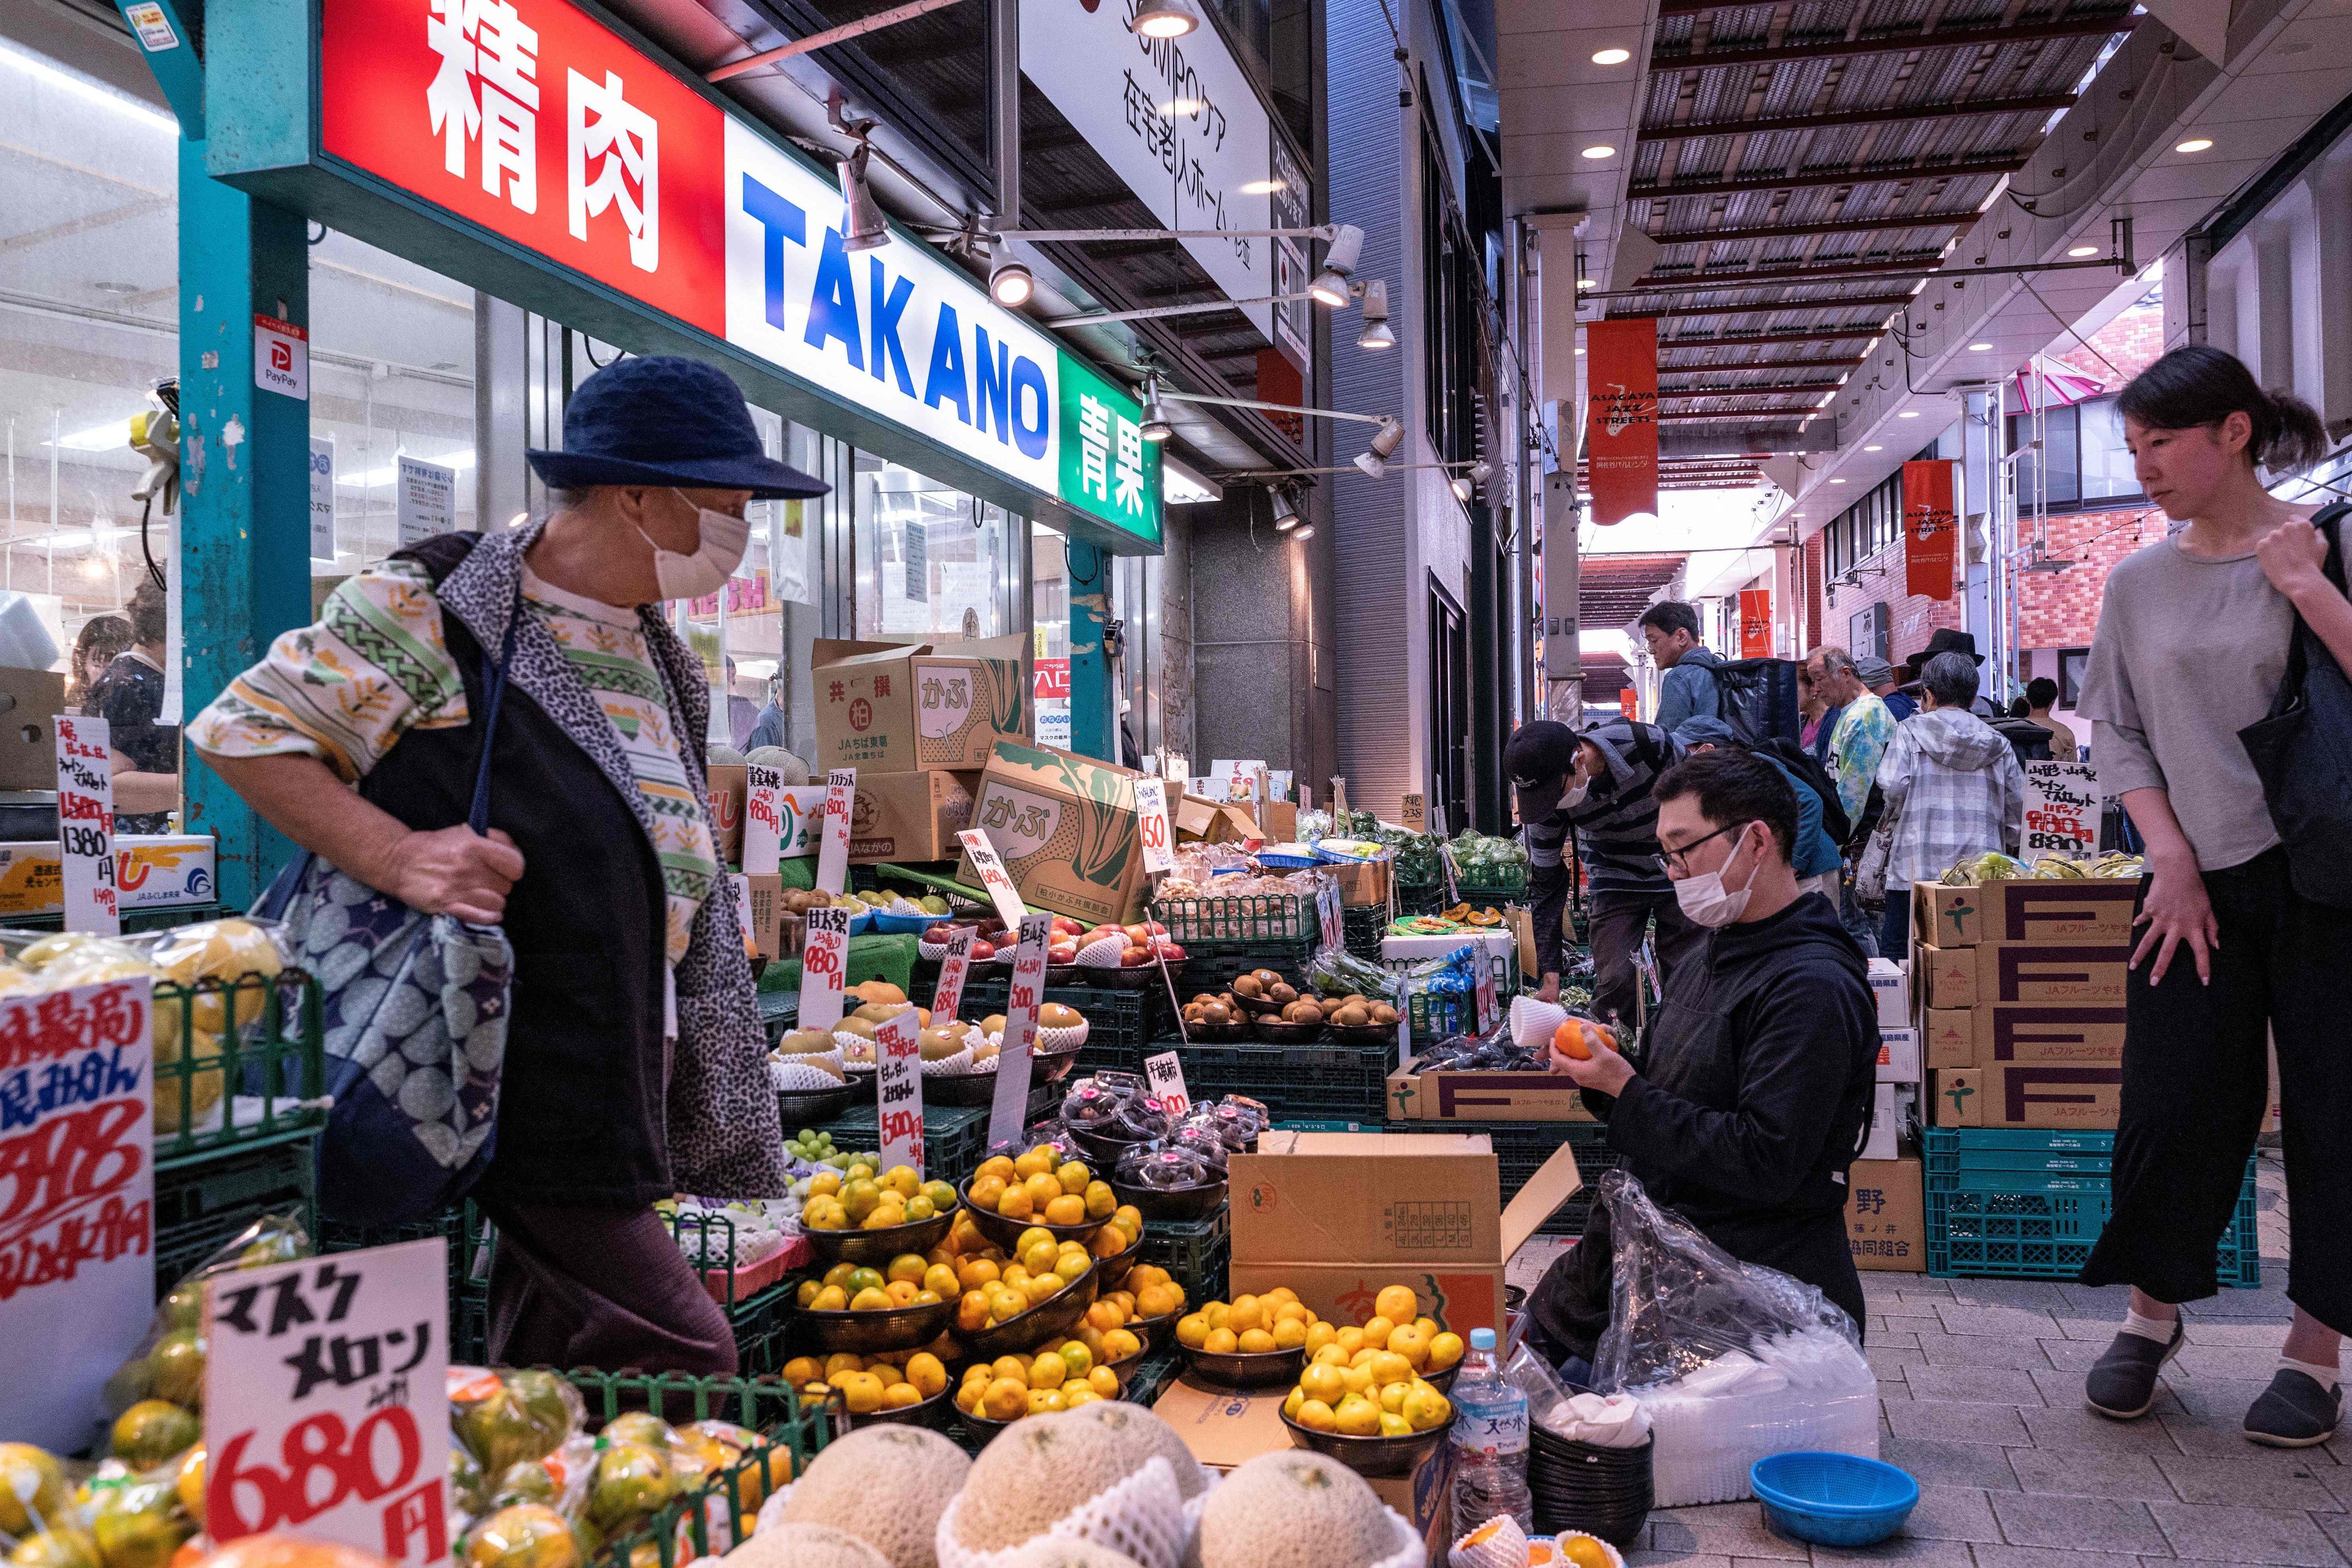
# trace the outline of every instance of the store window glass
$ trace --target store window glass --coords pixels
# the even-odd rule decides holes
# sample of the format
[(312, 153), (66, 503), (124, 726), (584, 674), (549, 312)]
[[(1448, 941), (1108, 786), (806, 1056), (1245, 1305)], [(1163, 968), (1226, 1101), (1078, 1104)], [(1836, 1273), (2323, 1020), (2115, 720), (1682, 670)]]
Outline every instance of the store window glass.
[(2133, 457), (2126, 447), (2123, 422), (2114, 397), (2102, 397), (2079, 405), (2081, 489), (2084, 501), (2137, 497), (2141, 492)]
[(855, 458), (856, 635), (861, 637), (929, 639), (986, 637), (1004, 635), (1012, 626), (1011, 519), (1004, 510), (907, 468), (861, 451)]
[(1071, 743), (1069, 610), (1066, 542), (1061, 535), (1041, 527), (1032, 530), (1031, 558), (1034, 652), (1034, 686), (1035, 736), (1041, 744), (1067, 750)]

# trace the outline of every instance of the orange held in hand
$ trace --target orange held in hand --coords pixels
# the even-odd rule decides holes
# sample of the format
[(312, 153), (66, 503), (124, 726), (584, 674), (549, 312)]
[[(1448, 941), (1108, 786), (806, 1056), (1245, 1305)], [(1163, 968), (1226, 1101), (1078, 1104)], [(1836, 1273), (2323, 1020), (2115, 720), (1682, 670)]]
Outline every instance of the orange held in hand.
[(1560, 1024), (1550, 1043), (1554, 1054), (1574, 1060), (1592, 1060), (1594, 1046), (1607, 1044), (1597, 1026), (1585, 1020), (1570, 1018)]

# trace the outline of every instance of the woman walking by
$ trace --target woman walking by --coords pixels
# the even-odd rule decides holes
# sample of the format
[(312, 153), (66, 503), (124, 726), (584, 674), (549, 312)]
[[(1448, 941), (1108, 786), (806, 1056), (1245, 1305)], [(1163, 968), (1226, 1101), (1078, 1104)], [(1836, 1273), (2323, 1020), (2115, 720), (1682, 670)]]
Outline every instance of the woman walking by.
[(2230, 1221), (2267, 1099), (2266, 1036), (2275, 1037), (2293, 1255), (2288, 1294), (2296, 1310), (2273, 1380), (2246, 1413), (2244, 1434), (2256, 1443), (2298, 1447), (2325, 1442), (2338, 1426), (2340, 1334), (2352, 1328), (2352, 1024), (2335, 991), (2352, 957), (2352, 913), (2299, 897), (2241, 730), (2266, 716), (2284, 679), (2299, 616), (2340, 665), (2352, 667), (2352, 604), (2323, 570), (2337, 524), (2315, 529), (2312, 509), (2272, 498), (2256, 475), (2305, 468), (2326, 446), (2319, 416), (2293, 395), (2264, 393), (2233, 356), (2200, 344), (2169, 353), (2125, 388), (2117, 403), (2147, 498), (2185, 528), (2119, 563), (2108, 583), (2079, 710), (2095, 722), (2095, 755), (2147, 847), (2128, 982), (2121, 1118), (2113, 1161), (2114, 1213), (2084, 1270), (2084, 1283), (2132, 1286), (2126, 1322), (2085, 1380), (2089, 1405), (2118, 1420), (2143, 1415), (2154, 1402), (2158, 1372), (2184, 1340), (2179, 1304), (2214, 1294), (2216, 1245)]

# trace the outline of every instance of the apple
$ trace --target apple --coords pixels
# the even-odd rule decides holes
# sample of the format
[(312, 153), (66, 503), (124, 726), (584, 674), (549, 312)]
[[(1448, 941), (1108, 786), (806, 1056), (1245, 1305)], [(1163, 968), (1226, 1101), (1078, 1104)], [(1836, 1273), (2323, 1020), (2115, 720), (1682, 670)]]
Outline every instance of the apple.
[(970, 951), (970, 961), (975, 963), (993, 961), (998, 950), (992, 943), (983, 940), (975, 940)]
[(1140, 966), (1151, 963), (1151, 954), (1149, 949), (1139, 946), (1129, 945), (1123, 950), (1121, 959), (1122, 967)]
[(1123, 928), (1125, 936), (1132, 942), (1142, 943), (1152, 934), (1150, 928), (1142, 924), (1129, 924)]
[(1076, 963), (1077, 948), (1074, 942), (1060, 942), (1050, 944), (1048, 951), (1048, 962), (1056, 965), (1070, 965)]
[(1157, 942), (1158, 955), (1161, 961), (1171, 963), (1184, 963), (1188, 955), (1181, 946), (1162, 937)]

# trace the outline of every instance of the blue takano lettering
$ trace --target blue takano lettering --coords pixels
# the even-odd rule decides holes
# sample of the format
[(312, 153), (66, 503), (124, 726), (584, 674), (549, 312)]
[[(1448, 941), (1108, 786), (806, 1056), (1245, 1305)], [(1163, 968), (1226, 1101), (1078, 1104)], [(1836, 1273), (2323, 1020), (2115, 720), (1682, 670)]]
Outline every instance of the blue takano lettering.
[(746, 173), (742, 184), (742, 209), (762, 226), (763, 238), (764, 316), (769, 324), (779, 329), (785, 327), (783, 241), (805, 246), (805, 210)]
[(974, 426), (985, 432), (992, 426), (1000, 444), (1009, 442), (1011, 430), (1011, 381), (1009, 374), (1007, 346), (1001, 342), (992, 346), (986, 329), (976, 323), (973, 331), (976, 375)]
[(1014, 360), (1012, 375), (1013, 386), (1013, 440), (1020, 452), (1032, 459), (1043, 458), (1048, 444), (1048, 423), (1052, 414), (1050, 395), (1042, 369), (1031, 359), (1024, 355)]
[(139, 1067), (124, 1065), (124, 1047), (115, 1047), (89, 1050), (73, 1059), (53, 1061), (36, 1068), (25, 1068), (0, 1079), (0, 1132), (29, 1128), (51, 1112), (99, 1102), (135, 1092), (142, 1078)]
[(923, 400), (928, 407), (938, 408), (951, 401), (961, 422), (970, 426), (973, 421), (958, 312), (950, 303), (940, 302), (933, 335)]
[(910, 398), (916, 395), (899, 331), (901, 319), (914, 294), (913, 283), (906, 278), (889, 279), (881, 258), (870, 258), (871, 289), (869, 293), (870, 370), (877, 381), (885, 377), (886, 361), (900, 392)]
[(855, 287), (842, 235), (837, 229), (828, 228), (823, 241), (803, 338), (806, 344), (822, 350), (828, 340), (838, 340), (844, 344), (852, 368), (865, 368)]

